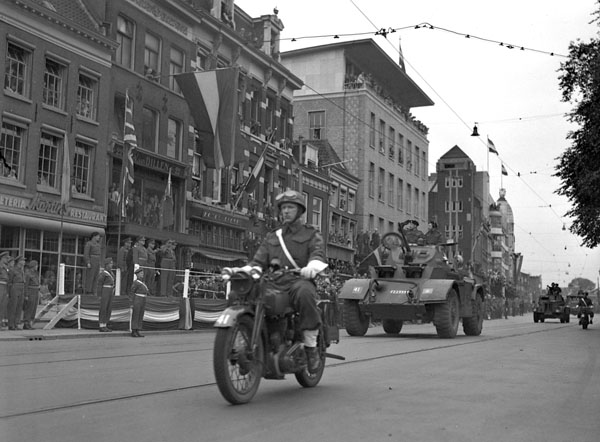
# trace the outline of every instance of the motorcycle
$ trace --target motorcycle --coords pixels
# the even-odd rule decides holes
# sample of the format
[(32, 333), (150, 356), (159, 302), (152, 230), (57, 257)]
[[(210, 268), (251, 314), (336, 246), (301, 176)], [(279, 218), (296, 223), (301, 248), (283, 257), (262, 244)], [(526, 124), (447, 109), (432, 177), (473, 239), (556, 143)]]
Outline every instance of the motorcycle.
[(580, 316), (579, 324), (581, 325), (584, 330), (588, 328), (588, 326), (591, 322), (590, 318), (593, 317), (592, 311), (592, 307), (586, 306), (581, 306), (580, 309), (578, 316)]
[(326, 357), (345, 360), (342, 356), (327, 353), (326, 349), (334, 342), (339, 343), (339, 329), (337, 323), (337, 302), (330, 300), (319, 300), (318, 305), (322, 318), (317, 340), (317, 349), (320, 361), (319, 367), (314, 374), (308, 371), (306, 356), (302, 342), (302, 333), (298, 327), (299, 320), (298, 315), (291, 306), (289, 293), (275, 289), (272, 283), (286, 273), (298, 272), (294, 270), (280, 270), (274, 265), (269, 272), (263, 273), (254, 269), (248, 273), (238, 268), (224, 268), (221, 276), (227, 283), (228, 306), (221, 314), (214, 325), (217, 329), (213, 353), (213, 368), (218, 388), (223, 397), (233, 405), (242, 404), (251, 401), (257, 391), (262, 378), (269, 379), (284, 379), (286, 374), (293, 374), (300, 385), (306, 388), (316, 387), (323, 375)]

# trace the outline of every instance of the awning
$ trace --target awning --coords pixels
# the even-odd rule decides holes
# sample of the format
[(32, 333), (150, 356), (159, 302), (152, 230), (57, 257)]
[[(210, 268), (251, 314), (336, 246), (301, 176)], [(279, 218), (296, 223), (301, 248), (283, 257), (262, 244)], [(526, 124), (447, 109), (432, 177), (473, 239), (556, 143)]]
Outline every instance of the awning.
[(210, 259), (229, 262), (236, 261), (240, 260), (247, 261), (248, 259), (247, 255), (233, 252), (219, 251), (208, 250), (199, 248), (190, 248), (192, 255), (199, 254), (205, 257)]
[(37, 230), (58, 231), (62, 228), (63, 232), (70, 234), (85, 235), (89, 236), (92, 232), (97, 232), (104, 236), (105, 234), (104, 228), (96, 226), (80, 224), (64, 221), (62, 223), (58, 220), (36, 217), (4, 212), (0, 212), (0, 223), (6, 225), (16, 226), (35, 229)]

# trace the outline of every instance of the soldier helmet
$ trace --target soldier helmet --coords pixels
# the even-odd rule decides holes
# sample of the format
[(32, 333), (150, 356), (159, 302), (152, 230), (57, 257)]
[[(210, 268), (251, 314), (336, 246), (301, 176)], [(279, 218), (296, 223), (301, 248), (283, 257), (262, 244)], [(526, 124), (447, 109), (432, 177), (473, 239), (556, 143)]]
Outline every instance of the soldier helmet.
[(306, 206), (303, 195), (300, 192), (292, 190), (287, 190), (276, 197), (277, 208), (281, 210), (281, 205), (285, 203), (293, 203), (299, 206), (302, 213), (306, 212)]

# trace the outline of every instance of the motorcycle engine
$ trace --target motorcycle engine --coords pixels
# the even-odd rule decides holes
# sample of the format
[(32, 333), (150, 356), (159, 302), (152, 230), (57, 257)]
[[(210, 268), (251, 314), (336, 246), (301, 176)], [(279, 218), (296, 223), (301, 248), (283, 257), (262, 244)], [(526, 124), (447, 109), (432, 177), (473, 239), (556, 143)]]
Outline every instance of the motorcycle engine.
[(276, 357), (278, 368), (281, 373), (292, 373), (300, 370), (306, 363), (306, 356), (302, 344), (297, 342), (290, 347), (279, 352)]

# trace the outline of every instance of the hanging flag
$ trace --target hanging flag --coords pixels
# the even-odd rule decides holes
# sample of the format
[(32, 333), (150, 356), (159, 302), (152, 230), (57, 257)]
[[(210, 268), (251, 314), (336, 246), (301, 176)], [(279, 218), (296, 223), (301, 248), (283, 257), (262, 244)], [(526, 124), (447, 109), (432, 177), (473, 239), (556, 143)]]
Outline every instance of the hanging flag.
[(137, 148), (137, 139), (133, 122), (133, 101), (126, 90), (125, 108), (124, 129), (124, 140), (122, 166), (123, 168), (123, 179), (121, 205), (122, 205), (122, 216), (126, 217), (126, 211), (127, 197), (131, 188), (134, 183), (134, 165), (133, 156)]
[(494, 143), (488, 137), (487, 140), (488, 148), (489, 152), (493, 153), (497, 155), (500, 155), (495, 147)]
[(508, 173), (506, 169), (502, 163), (501, 167), (501, 171), (502, 175), (506, 175), (507, 177)]
[(236, 131), (239, 131), (239, 119), (237, 115), (238, 107), (238, 90), (239, 68), (226, 68), (215, 70), (183, 73), (174, 76), (188, 104), (193, 118), (199, 130), (210, 132), (213, 136), (213, 149), (203, 152), (203, 158), (208, 168), (220, 168), (232, 166), (236, 161), (242, 159), (243, 152), (238, 152), (241, 158), (236, 158), (235, 142), (236, 138)]
[(61, 210), (65, 213), (71, 198), (71, 178), (70, 151), (68, 141), (68, 137), (66, 134), (63, 140), (63, 160), (62, 167), (61, 190)]
[(161, 213), (161, 222), (162, 228), (166, 228), (172, 226), (174, 223), (174, 217), (173, 212), (174, 206), (173, 204), (172, 191), (171, 170), (169, 167), (169, 172), (167, 184), (163, 198), (162, 202)]
[(244, 193), (251, 193), (254, 191), (259, 180), (259, 176), (263, 167), (265, 161), (266, 153), (269, 148), (265, 145), (262, 153), (254, 167), (248, 177), (243, 184), (239, 192), (233, 207), (237, 207)]

